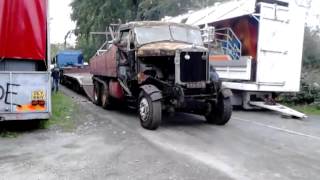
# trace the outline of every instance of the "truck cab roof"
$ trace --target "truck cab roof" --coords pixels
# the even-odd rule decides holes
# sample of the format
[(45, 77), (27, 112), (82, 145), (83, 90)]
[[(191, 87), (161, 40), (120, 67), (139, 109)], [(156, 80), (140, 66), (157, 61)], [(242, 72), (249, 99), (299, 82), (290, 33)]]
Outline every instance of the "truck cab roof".
[(156, 21), (132, 21), (134, 22), (125, 23), (127, 24), (120, 25), (120, 31), (126, 29), (132, 29), (136, 27), (146, 27), (151, 26), (149, 27), (156, 26), (166, 26), (173, 25), (188, 28), (195, 29), (199, 29), (199, 27), (185, 24), (181, 23), (168, 22)]

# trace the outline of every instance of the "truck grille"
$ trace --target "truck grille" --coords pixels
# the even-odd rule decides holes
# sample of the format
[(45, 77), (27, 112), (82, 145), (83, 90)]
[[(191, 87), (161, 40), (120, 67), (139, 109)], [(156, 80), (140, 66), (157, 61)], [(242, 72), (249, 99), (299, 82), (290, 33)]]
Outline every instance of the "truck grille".
[(207, 79), (207, 61), (203, 60), (202, 58), (203, 52), (188, 52), (188, 55), (190, 55), (190, 59), (188, 60), (185, 59), (187, 52), (182, 52), (180, 55), (180, 65), (181, 73), (180, 77), (182, 82), (193, 82), (206, 81)]

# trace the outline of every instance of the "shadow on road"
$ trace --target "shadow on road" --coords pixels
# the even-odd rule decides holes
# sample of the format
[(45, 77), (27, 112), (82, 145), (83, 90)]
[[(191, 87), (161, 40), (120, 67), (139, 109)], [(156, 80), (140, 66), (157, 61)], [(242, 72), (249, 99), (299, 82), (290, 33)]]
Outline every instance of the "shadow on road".
[[(175, 112), (174, 115), (170, 115), (167, 113), (163, 112), (162, 121), (162, 122), (161, 126), (166, 127), (186, 127), (190, 126), (191, 127), (208, 126), (208, 125), (205, 121), (204, 117), (196, 115), (184, 113)], [(113, 108), (111, 109), (106, 110), (106, 111), (118, 113), (124, 116), (130, 117), (136, 119), (137, 123), (139, 120), (137, 109), (134, 107), (128, 107), (127, 104), (118, 102), (113, 102)], [(70, 89), (64, 87), (63, 91), (67, 94), (71, 94), (79, 97), (85, 99), (87, 99), (87, 97), (81, 94), (77, 93), (76, 93)]]
[[(175, 127), (182, 126), (180, 127), (189, 126), (204, 126), (208, 125), (205, 121), (204, 117), (203, 117), (196, 115), (184, 113), (180, 113), (178, 112), (171, 115), (167, 113), (163, 112), (162, 117), (162, 122), (161, 126), (166, 127)], [(112, 111), (117, 112), (130, 117), (135, 118), (138, 123), (139, 119), (137, 109), (131, 108), (129, 108), (125, 105), (121, 105), (116, 108), (110, 111)]]
[(164, 112), (163, 116), (162, 125), (160, 126), (167, 127), (172, 127), (172, 126), (176, 127), (181, 126), (179, 127), (192, 126), (192, 127), (199, 126), (204, 126), (208, 125), (204, 120), (204, 118), (203, 117), (191, 114), (181, 113), (176, 113), (173, 115), (165, 114)]
[(22, 133), (29, 132), (41, 129), (43, 129), (43, 121), (39, 120), (29, 120), (25, 121), (10, 121), (0, 122), (0, 137), (6, 137), (16, 133)]

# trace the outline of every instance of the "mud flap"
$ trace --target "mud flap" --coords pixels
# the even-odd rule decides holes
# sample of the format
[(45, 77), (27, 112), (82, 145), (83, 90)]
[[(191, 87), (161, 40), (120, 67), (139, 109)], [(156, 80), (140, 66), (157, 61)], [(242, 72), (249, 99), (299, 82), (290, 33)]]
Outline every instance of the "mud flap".
[(162, 94), (161, 92), (156, 86), (152, 85), (144, 85), (140, 87), (142, 88), (141, 89), (147, 94), (150, 95), (152, 101), (157, 101), (162, 99)]

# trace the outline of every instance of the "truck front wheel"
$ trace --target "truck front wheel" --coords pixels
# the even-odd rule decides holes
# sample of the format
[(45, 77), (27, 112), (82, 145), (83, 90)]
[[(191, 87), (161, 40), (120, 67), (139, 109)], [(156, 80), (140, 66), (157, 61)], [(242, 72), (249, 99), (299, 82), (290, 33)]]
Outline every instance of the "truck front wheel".
[(232, 105), (231, 100), (229, 97), (227, 98), (220, 97), (217, 104), (212, 106), (211, 112), (205, 116), (208, 123), (211, 124), (219, 125), (223, 125), (227, 124), (231, 117), (232, 113)]
[(160, 100), (154, 101), (153, 102), (149, 94), (144, 93), (141, 93), (139, 100), (139, 114), (141, 125), (144, 128), (150, 130), (156, 130), (159, 126), (161, 122), (162, 116), (162, 111), (161, 102)]

